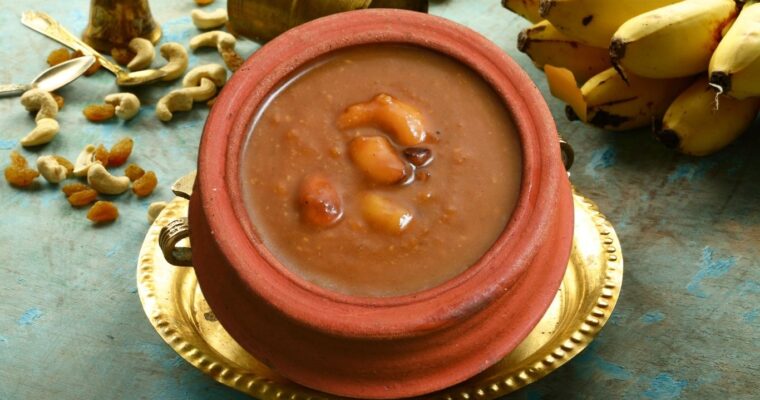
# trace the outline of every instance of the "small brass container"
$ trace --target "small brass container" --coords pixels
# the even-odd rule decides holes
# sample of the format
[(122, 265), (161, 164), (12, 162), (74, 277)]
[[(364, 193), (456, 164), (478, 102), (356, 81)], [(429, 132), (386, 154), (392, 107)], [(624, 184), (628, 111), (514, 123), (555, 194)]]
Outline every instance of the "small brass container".
[(424, 12), (428, 11), (428, 0), (280, 0), (228, 0), (228, 12), (231, 24), (235, 32), (258, 41), (268, 41), (291, 28), (317, 18), (340, 12), (371, 8), (393, 8)]
[(83, 40), (92, 47), (99, 51), (108, 53), (114, 47), (127, 47), (130, 40), (136, 37), (141, 37), (149, 40), (155, 44), (161, 38), (161, 28), (154, 20), (150, 11), (148, 0), (91, 0), (89, 22), (83, 34)]

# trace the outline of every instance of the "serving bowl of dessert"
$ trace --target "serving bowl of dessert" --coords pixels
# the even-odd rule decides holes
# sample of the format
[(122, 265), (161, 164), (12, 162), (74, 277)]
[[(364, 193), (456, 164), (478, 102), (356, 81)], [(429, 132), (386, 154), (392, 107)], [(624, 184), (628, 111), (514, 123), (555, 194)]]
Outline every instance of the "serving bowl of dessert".
[(363, 10), (329, 16), (292, 29), (261, 48), (234, 75), (211, 110), (200, 145), (197, 176), (190, 201), (189, 220), (192, 263), (205, 299), (226, 331), (251, 355), (293, 382), (334, 395), (367, 398), (396, 398), (422, 395), (462, 382), (502, 359), (530, 333), (554, 299), (568, 263), (573, 235), (573, 198), (560, 153), (556, 128), (545, 102), (527, 74), (499, 48), (475, 32), (442, 18), (398, 10)]

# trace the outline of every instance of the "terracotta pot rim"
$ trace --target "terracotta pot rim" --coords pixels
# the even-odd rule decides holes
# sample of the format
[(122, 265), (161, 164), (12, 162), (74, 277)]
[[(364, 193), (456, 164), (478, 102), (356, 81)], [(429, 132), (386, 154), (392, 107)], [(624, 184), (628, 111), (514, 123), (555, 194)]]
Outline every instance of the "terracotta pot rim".
[[(425, 334), (449, 326), (470, 313), (486, 307), (519, 279), (531, 261), (557, 211), (545, 206), (551, 204), (560, 184), (562, 166), (552, 117), (542, 97), (528, 76), (499, 48), (475, 32), (442, 18), (401, 10), (361, 10), (325, 17), (289, 31), (258, 50), (230, 80), (212, 110), (204, 130), (199, 157), (198, 183), (202, 188), (202, 203), (218, 245), (250, 292), (245, 295), (258, 296), (297, 322), (331, 334), (349, 337), (394, 337)], [(345, 47), (373, 43), (401, 43), (421, 46), (447, 54), (466, 64), (484, 77), (501, 96), (517, 127), (522, 145), (523, 166), (520, 198), (504, 231), (484, 257), (460, 275), (434, 288), (409, 295), (386, 298), (353, 297), (325, 290), (298, 277), (280, 264), (257, 238), (242, 200), (239, 159), (253, 116), (271, 91), (295, 69), (321, 55)], [(532, 229), (535, 235), (520, 235)], [(231, 203), (231, 208), (216, 206)], [(414, 315), (414, 319), (400, 317)]]

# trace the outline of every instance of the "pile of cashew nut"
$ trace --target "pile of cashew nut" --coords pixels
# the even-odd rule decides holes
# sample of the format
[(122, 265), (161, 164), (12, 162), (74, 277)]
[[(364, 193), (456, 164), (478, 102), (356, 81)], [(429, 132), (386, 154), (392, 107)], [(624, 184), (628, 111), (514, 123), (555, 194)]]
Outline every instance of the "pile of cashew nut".
[(205, 64), (197, 67), (188, 72), (183, 79), (183, 88), (174, 90), (170, 92), (159, 100), (156, 106), (156, 114), (159, 119), (164, 122), (169, 121), (173, 118), (173, 113), (179, 111), (187, 111), (191, 110), (194, 102), (205, 101), (215, 96), (218, 88), (222, 87), (226, 83), (227, 73), (223, 66), (217, 64)]
[(145, 82), (150, 82), (160, 77), (162, 81), (172, 81), (177, 79), (186, 71), (188, 64), (188, 56), (186, 51), (182, 45), (174, 42), (163, 44), (160, 48), (160, 52), (162, 57), (167, 60), (167, 64), (157, 69), (148, 69), (151, 65), (155, 57), (155, 49), (152, 43), (148, 40), (141, 38), (133, 38), (129, 44), (129, 49), (136, 54), (126, 67), (131, 71), (121, 80), (133, 84), (139, 84)]
[(31, 89), (23, 94), (21, 98), (21, 102), (29, 112), (37, 112), (35, 117), (36, 127), (24, 137), (20, 141), (21, 145), (25, 147), (37, 146), (50, 142), (56, 136), (60, 129), (58, 122), (54, 118), (58, 112), (58, 106), (52, 95), (48, 92), (38, 89)]
[(109, 173), (103, 165), (96, 159), (95, 155), (96, 147), (89, 143), (79, 154), (74, 164), (73, 175), (77, 177), (86, 177), (88, 184), (99, 193), (113, 195), (120, 194), (129, 189), (130, 183), (130, 179), (125, 176), (115, 176)]
[(236, 40), (232, 34), (222, 31), (216, 30), (199, 34), (191, 39), (190, 44), (190, 48), (194, 51), (202, 47), (216, 47), (223, 60), (229, 69), (234, 72), (241, 67), (244, 60), (235, 50)]

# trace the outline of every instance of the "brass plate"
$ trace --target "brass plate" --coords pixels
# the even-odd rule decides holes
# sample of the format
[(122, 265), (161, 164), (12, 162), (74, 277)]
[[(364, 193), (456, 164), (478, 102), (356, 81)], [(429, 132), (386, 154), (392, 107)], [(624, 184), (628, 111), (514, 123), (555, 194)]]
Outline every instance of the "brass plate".
[[(575, 209), (574, 242), (568, 268), (556, 297), (543, 318), (530, 334), (512, 353), (492, 367), (461, 384), (425, 397), (439, 399), (467, 398), (490, 399), (502, 396), (534, 382), (560, 367), (586, 347), (607, 321), (619, 296), (623, 275), (623, 261), (619, 241), (612, 227), (591, 201), (576, 193), (574, 197)], [(187, 215), (188, 201), (178, 197), (171, 201), (148, 231), (140, 253), (137, 271), (138, 290), (146, 315), (163, 339), (187, 361), (220, 383), (263, 400), (288, 399), (327, 399), (335, 397), (308, 389), (288, 381), (250, 355), (233, 340), (216, 319), (200, 290), (193, 268), (174, 267), (165, 261), (158, 243), (159, 229), (173, 220)]]

